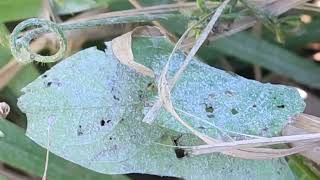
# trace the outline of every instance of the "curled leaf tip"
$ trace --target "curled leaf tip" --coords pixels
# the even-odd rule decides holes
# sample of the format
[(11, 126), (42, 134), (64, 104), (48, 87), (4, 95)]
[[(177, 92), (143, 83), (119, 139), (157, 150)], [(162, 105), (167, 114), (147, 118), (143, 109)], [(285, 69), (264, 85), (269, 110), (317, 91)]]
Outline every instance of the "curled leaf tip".
[[(49, 62), (54, 62), (60, 60), (64, 55), (67, 50), (67, 42), (62, 30), (59, 25), (53, 22), (46, 20), (33, 18), (22, 22), (15, 27), (10, 37), (11, 50), (12, 54), (18, 62), (23, 63), (29, 63), (33, 61), (42, 62), (46, 63)], [(41, 34), (51, 31), (55, 33), (59, 42), (59, 49), (57, 53), (53, 55), (49, 56), (43, 56), (39, 54), (32, 52), (29, 45), (31, 41)], [(28, 31), (21, 37), (21, 32), (27, 28), (33, 26), (41, 26), (41, 28), (38, 28)]]

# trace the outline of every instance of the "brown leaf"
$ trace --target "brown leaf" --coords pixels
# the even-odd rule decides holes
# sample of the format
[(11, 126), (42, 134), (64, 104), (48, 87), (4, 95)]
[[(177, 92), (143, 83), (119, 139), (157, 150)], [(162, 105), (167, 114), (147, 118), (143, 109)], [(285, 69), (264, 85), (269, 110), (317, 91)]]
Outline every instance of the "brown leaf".
[[(292, 119), (292, 123), (291, 123), (285, 127), (282, 133), (284, 135), (295, 135), (311, 133), (319, 133), (320, 131), (320, 118), (318, 117), (313, 116), (305, 114), (301, 114)], [(309, 148), (308, 151), (300, 152), (300, 154), (313, 161), (319, 164), (320, 164), (320, 141), (316, 142), (315, 141), (315, 145), (319, 145), (312, 148)], [(294, 143), (289, 144), (294, 147), (306, 145), (310, 142), (296, 142)]]
[(134, 69), (138, 72), (150, 77), (154, 78), (154, 72), (149, 68), (145, 66), (134, 61), (134, 58), (132, 50), (132, 37), (137, 36), (148, 36), (152, 37), (159, 36), (163, 36), (163, 34), (158, 28), (151, 26), (141, 26), (143, 27), (138, 27), (134, 29), (134, 30), (127, 33), (112, 40), (112, 49), (114, 54), (121, 63), (128, 66), (133, 69)]

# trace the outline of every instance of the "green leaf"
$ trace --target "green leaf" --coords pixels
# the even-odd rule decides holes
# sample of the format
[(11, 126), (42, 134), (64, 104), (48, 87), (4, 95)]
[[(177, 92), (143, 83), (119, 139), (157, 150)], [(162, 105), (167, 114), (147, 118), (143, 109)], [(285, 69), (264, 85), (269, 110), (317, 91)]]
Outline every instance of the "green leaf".
[(198, 7), (201, 11), (206, 12), (207, 10), (205, 0), (196, 0), (196, 3)]
[(298, 155), (294, 155), (289, 157), (288, 163), (290, 167), (299, 180), (315, 180), (320, 178), (313, 172), (310, 169), (307, 165), (305, 165), (303, 157), (302, 157)]
[[(32, 17), (38, 17), (42, 12), (42, 0), (1, 0), (0, 3), (0, 22), (14, 21), (17, 20), (24, 19)], [(93, 0), (51, 0), (54, 10), (59, 14), (67, 14), (74, 13), (94, 8), (97, 8), (102, 6), (106, 7), (109, 0), (98, 0), (97, 2)]]
[[(23, 89), (24, 95), (19, 98), (19, 107), (27, 114), (28, 120), (27, 136), (43, 147), (47, 147), (47, 139), (50, 138), (50, 151), (68, 160), (95, 171), (110, 174), (141, 173), (169, 176), (182, 177), (186, 179), (292, 179), (293, 175), (283, 158), (271, 160), (243, 160), (220, 154), (214, 154), (190, 157), (183, 150), (161, 145), (198, 145), (203, 143), (174, 120), (168, 113), (162, 110), (154, 125), (144, 124), (141, 120), (157, 98), (157, 91), (154, 87), (156, 80), (136, 72), (118, 61), (113, 54), (111, 44), (107, 43), (108, 48), (103, 52), (93, 48), (86, 49), (68, 58), (54, 67)], [(304, 105), (296, 90), (289, 87), (263, 84), (240, 77), (208, 66), (194, 59), (172, 93), (175, 107), (204, 119), (204, 122), (188, 117), (189, 123), (202, 132), (220, 139), (224, 139), (211, 124), (226, 130), (265, 136), (279, 134), (282, 128), (287, 123), (288, 118), (303, 111)], [(170, 53), (172, 46), (166, 39), (162, 38), (134, 38), (133, 43), (133, 49), (136, 61), (152, 69), (158, 77)], [(175, 55), (170, 68), (170, 74), (177, 70), (183, 59), (183, 54), (179, 53)], [(233, 138), (242, 138), (234, 134)]]
[(28, 1), (22, 0), (1, 0), (0, 3), (0, 22), (12, 21), (22, 19), (39, 16), (41, 12), (42, 4), (41, 0), (26, 0)]
[(286, 41), (286, 46), (292, 49), (297, 49), (305, 47), (308, 43), (317, 42), (320, 40), (319, 33), (320, 33), (319, 26), (320, 28), (320, 23), (319, 16), (315, 16), (313, 21), (309, 24), (303, 26), (299, 32), (293, 35), (289, 36), (287, 42)]
[(0, 23), (0, 48), (6, 47), (4, 48), (9, 48), (10, 44), (9, 46), (9, 34), (8, 30), (4, 24), (2, 23)]
[(209, 45), (209, 48), (213, 49), (223, 54), (236, 57), (243, 61), (250, 63), (259, 65), (278, 74), (291, 78), (297, 81), (297, 82), (311, 86), (311, 87), (320, 88), (320, 76), (316, 76), (315, 74), (320, 74), (320, 66), (312, 62), (298, 56), (289, 51), (275, 45), (267, 42), (261, 39), (257, 39), (245, 33), (239, 33), (228, 38), (220, 39)]
[[(42, 148), (37, 145), (24, 135), (24, 131), (20, 128), (15, 125), (4, 119), (0, 119), (0, 130), (4, 133), (4, 137), (0, 137), (0, 161), (4, 162), (10, 165), (25, 171), (32, 174), (36, 176), (42, 176), (43, 174), (45, 158), (46, 154), (46, 150)], [(99, 174), (64, 160), (52, 154), (50, 154), (48, 173), (48, 179), (54, 179), (58, 180), (65, 179), (100, 179), (109, 180), (113, 179), (120, 180), (127, 180), (128, 178), (124, 176), (111, 176)]]
[(92, 0), (51, 0), (52, 3), (54, 8), (58, 14), (63, 14), (76, 13), (82, 11), (89, 10), (87, 9), (97, 8), (100, 6), (107, 6), (107, 4), (106, 0), (100, 0), (99, 2)]

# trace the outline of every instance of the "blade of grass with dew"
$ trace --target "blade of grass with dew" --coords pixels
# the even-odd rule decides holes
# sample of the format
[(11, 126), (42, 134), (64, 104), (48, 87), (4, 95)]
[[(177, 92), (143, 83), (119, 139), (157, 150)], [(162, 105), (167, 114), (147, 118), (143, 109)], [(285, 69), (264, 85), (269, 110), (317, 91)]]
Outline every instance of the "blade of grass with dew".
[[(46, 150), (37, 145), (24, 135), (24, 130), (20, 128), (8, 121), (4, 119), (0, 119), (0, 130), (4, 133), (4, 137), (0, 137), (0, 161), (4, 162), (12, 166), (36, 176), (42, 176), (45, 159)], [(50, 156), (48, 174), (48, 178), (53, 180), (70, 179), (85, 180), (85, 179), (124, 180), (128, 180), (129, 178), (120, 175), (116, 176), (103, 175), (86, 169), (72, 163), (64, 160), (52, 154)]]

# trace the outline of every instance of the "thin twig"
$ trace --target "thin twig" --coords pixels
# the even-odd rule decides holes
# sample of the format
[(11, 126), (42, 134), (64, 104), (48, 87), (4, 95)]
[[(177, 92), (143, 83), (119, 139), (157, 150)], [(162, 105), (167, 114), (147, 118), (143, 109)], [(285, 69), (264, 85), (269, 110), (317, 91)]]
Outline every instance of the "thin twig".
[[(179, 39), (176, 36), (171, 33), (157, 21), (152, 21), (152, 23), (158, 27), (162, 32), (166, 32), (164, 33), (169, 36), (169, 38), (173, 41), (175, 42)], [(139, 0), (129, 0), (130, 3), (137, 9), (141, 9), (144, 7), (137, 1)], [(147, 12), (146, 15), (148, 15)]]

